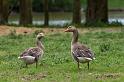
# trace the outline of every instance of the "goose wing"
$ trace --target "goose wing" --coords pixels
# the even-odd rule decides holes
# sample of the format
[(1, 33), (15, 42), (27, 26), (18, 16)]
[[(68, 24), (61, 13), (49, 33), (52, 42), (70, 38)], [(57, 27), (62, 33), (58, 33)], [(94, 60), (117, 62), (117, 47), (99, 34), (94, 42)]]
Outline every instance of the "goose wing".
[(38, 57), (42, 54), (42, 50), (41, 49), (36, 47), (37, 48), (29, 48), (27, 49), (23, 52), (22, 52), (20, 56), (29, 56)]
[(84, 57), (94, 59), (94, 55), (92, 51), (90, 49), (83, 45), (77, 45), (79, 44), (75, 45), (72, 51), (73, 55), (76, 57)]

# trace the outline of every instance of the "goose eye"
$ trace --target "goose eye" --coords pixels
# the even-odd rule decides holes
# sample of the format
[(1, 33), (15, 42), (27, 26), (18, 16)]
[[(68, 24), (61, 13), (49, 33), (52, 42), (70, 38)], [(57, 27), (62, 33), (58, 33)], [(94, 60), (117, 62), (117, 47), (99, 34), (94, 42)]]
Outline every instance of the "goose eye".
[(67, 27), (70, 28), (71, 28), (71, 26)]

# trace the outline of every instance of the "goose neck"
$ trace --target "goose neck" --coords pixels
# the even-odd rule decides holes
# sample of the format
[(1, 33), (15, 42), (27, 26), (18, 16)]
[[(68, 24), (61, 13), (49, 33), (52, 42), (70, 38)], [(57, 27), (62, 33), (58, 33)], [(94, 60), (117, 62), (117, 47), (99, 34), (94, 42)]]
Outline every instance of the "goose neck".
[(42, 49), (44, 48), (41, 40), (37, 38), (36, 41), (37, 48), (38, 47)]
[(78, 43), (78, 31), (76, 29), (73, 33), (72, 44), (76, 43), (77, 41)]

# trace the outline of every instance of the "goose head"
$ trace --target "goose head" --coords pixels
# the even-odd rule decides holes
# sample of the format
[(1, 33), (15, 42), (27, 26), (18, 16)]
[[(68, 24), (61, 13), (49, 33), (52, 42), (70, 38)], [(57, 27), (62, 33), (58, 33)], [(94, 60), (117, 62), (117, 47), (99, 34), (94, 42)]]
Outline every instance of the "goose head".
[(70, 26), (64, 31), (67, 32), (73, 32), (77, 31), (76, 27), (74, 26)]
[(67, 32), (72, 32), (73, 34), (72, 38), (72, 42), (71, 43), (73, 44), (78, 42), (78, 31), (74, 26), (70, 26), (64, 31)]
[(44, 37), (44, 33), (38, 33), (37, 38), (38, 39), (42, 39), (40, 38)]

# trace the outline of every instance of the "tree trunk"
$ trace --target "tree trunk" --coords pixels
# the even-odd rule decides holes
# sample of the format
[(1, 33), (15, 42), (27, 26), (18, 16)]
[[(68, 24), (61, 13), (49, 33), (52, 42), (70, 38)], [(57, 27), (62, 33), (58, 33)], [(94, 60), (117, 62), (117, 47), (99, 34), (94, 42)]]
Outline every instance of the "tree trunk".
[(96, 21), (96, 0), (87, 0), (87, 4), (86, 17), (86, 22), (88, 23), (91, 22), (89, 23)]
[(27, 25), (32, 24), (32, 0), (20, 0), (20, 25), (25, 25), (23, 26)]
[(44, 0), (44, 25), (47, 26), (49, 25), (49, 15), (48, 4), (48, 0)]
[(0, 24), (4, 24), (8, 23), (8, 13), (9, 7), (8, 0), (0, 0)]
[(97, 0), (98, 4), (97, 2), (97, 7), (98, 13), (97, 11), (96, 16), (98, 16), (98, 18), (96, 18), (102, 22), (107, 23), (108, 21), (108, 0)]
[(86, 21), (87, 25), (88, 23), (92, 24), (100, 22), (107, 23), (108, 23), (108, 4), (107, 0), (87, 0), (87, 4), (86, 17)]
[(2, 10), (3, 0), (0, 0), (0, 24), (2, 24), (2, 18), (3, 20), (2, 15)]
[(81, 4), (80, 0), (73, 0), (73, 18), (72, 23), (76, 24), (80, 24), (81, 22), (81, 11), (80, 13), (81, 8)]

